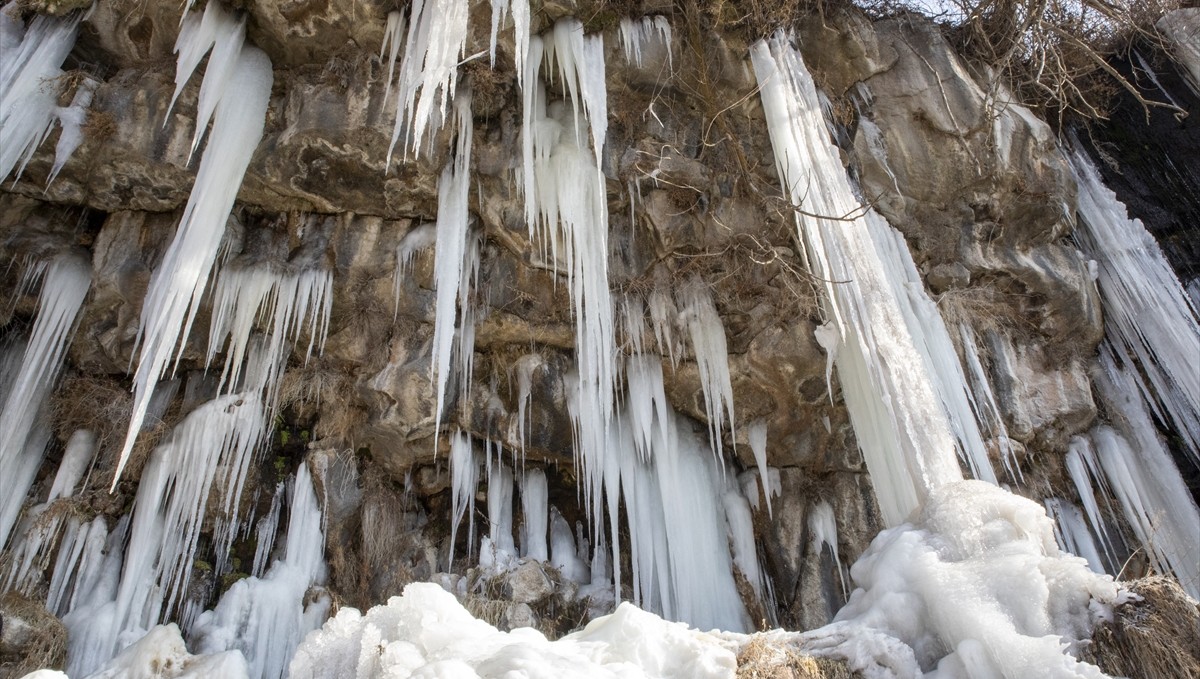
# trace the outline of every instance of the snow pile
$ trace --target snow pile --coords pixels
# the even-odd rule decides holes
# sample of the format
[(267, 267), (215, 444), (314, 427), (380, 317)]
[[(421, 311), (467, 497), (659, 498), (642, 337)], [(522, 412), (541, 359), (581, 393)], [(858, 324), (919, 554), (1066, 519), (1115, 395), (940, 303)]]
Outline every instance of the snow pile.
[(246, 170), (262, 136), (273, 78), (271, 62), (264, 52), (243, 43), (244, 23), (232, 19), (215, 1), (207, 4), (203, 18), (187, 15), (176, 43), (177, 61), (176, 88), (181, 89), (206, 52), (213, 49), (201, 89), (199, 118), (193, 145), (199, 144), (210, 107), (215, 120), (180, 225), (158, 268), (154, 271), (139, 320), (139, 353), (134, 381), (134, 406), (114, 481), (115, 487), (145, 419), (155, 385), (167, 371), (181, 339), (188, 336), (219, 251), (228, 218)]
[(1058, 550), (1052, 522), (1040, 505), (981, 481), (964, 481), (935, 488), (913, 522), (883, 531), (850, 570), (858, 587), (830, 625), (801, 635), (806, 652), (842, 658), (870, 679), (992, 677), (1014, 679), (1027, 677), (1096, 679), (1106, 676), (1097, 668), (1067, 655), (1090, 637), (1093, 624), (1111, 615), (1111, 608), (1126, 598), (1111, 577), (1091, 572), (1084, 560)]
[(239, 652), (234, 651), (211, 655), (189, 655), (178, 627), (173, 623), (157, 626), (94, 674), (89, 675), (84, 679), (208, 679), (218, 677), (225, 679), (249, 679), (245, 661)]
[(583, 630), (552, 642), (534, 629), (522, 628), (506, 634), (471, 616), (451, 594), (430, 583), (407, 585), (402, 596), (392, 598), (387, 605), (374, 607), (364, 615), (354, 608), (344, 608), (319, 631), (308, 636), (298, 650), (290, 668), (292, 679), (461, 676), (519, 676), (544, 679), (567, 677), (596, 678), (725, 679), (733, 675), (737, 661), (730, 644), (714, 636), (687, 629), (686, 625), (666, 622), (627, 603), (622, 605), (611, 615), (594, 620)]

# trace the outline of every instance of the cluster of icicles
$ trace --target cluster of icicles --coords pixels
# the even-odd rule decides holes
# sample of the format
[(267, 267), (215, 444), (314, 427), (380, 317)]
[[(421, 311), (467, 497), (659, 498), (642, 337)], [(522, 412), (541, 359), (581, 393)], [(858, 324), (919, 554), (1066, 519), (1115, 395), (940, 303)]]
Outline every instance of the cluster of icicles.
[[(869, 676), (1019, 675), (1034, 668), (1054, 677), (1102, 677), (1061, 648), (1085, 638), (1097, 612), (1121, 599), (1114, 584), (1059, 548), (1082, 555), (1096, 572), (1119, 567), (1096, 487), (1113, 496), (1157, 566), (1175, 573), (1194, 596), (1200, 586), (1193, 530), (1200, 519), (1150, 419), (1177, 423), (1195, 455), (1200, 389), (1181, 361), (1198, 354), (1196, 312), (1140, 225), (1130, 220), (1081, 155), (1071, 157), (1081, 188), (1079, 245), (1097, 260), (1109, 322), (1098, 386), (1114, 422), (1074, 441), (1067, 462), (1083, 510), (1064, 498), (1047, 501), (1056, 529), (1039, 507), (1000, 489), (985, 442), (1008, 440), (970, 326), (948, 328), (926, 292), (903, 238), (857, 196), (838, 159), (812, 78), (787, 37), (777, 36), (750, 49), (782, 186), (792, 203), (809, 268), (827, 284), (819, 342), (827, 351), (831, 399), (834, 366), (888, 529), (850, 571), (858, 587), (834, 624), (804, 636), (809, 651), (846, 658)], [(0, 542), (12, 541), (7, 587), (20, 589), (38, 571), (52, 569), (47, 605), (71, 630), (69, 673), (88, 676), (115, 658), (110, 675), (167, 647), (186, 656), (166, 619), (180, 620), (200, 658), (187, 661), (200, 674), (282, 677), (303, 635), (325, 621), (330, 599), (317, 593), (324, 578), (322, 517), (306, 466), (278, 491), (267, 517), (238, 517), (245, 473), (273, 421), (279, 383), (287, 358), (307, 327), (308, 354), (321, 349), (329, 313), (332, 276), (323, 269), (221, 266), (225, 223), (261, 133), (273, 77), (268, 57), (245, 41), (245, 22), (210, 0), (202, 13), (186, 13), (177, 42), (176, 97), (207, 54), (192, 151), (208, 132), (195, 184), (174, 239), (152, 279), (140, 320), (133, 415), (111, 484), (116, 484), (146, 423), (155, 422), (180, 385), (169, 373), (210, 286), (213, 312), (207, 360), (226, 357), (216, 397), (195, 409), (143, 465), (134, 510), (113, 526), (60, 511), (92, 466), (96, 440), (84, 430), (71, 437), (49, 496), (14, 527), (51, 435), (39, 411), (53, 388), (91, 277), (86, 259), (72, 253), (28, 265), (27, 282), (42, 285), (40, 310), (26, 346), (6, 349), (0, 364), (4, 401), (0, 473), (17, 484), (0, 505)], [(765, 424), (744, 425), (757, 469), (736, 478), (724, 460), (723, 439), (737, 440), (724, 328), (702, 280), (639, 297), (614, 297), (608, 284), (606, 179), (600, 163), (608, 124), (603, 41), (573, 19), (561, 19), (544, 35), (531, 35), (527, 0), (493, 0), (490, 55), (494, 62), (498, 30), (511, 22), (522, 107), (520, 185), (530, 237), (541, 259), (566, 278), (576, 320), (576, 370), (566, 386), (580, 489), (591, 520), (578, 536), (548, 500), (546, 476), (459, 431), (449, 434), (454, 532), (470, 512), (481, 476), (488, 480), (489, 529), (480, 546), (479, 564), (501, 571), (525, 557), (551, 562), (587, 596), (619, 602), (626, 574), (638, 606), (702, 628), (745, 629), (751, 624), (735, 581), (735, 569), (768, 604), (771, 593), (757, 563), (751, 513), (777, 489), (777, 473), (767, 467)], [(468, 209), (472, 143), (471, 93), (456, 84), (468, 34), (468, 2), (427, 0), (390, 16), (381, 53), (388, 62), (387, 96), (398, 97), (392, 149), (419, 154), (448, 123), (458, 138), (439, 182), (437, 223), (414, 229), (397, 249), (397, 291), (416, 252), (435, 246), (436, 316), (431, 361), (439, 431), (453, 374), (469, 392), (480, 250)], [(0, 72), (0, 129), (24, 139), (17, 156), (0, 156), (3, 177), (28, 160), (56, 119), (63, 127), (53, 175), (80, 142), (79, 123), (94, 86), (81, 86), (72, 107), (58, 109), (41, 85), (69, 53), (79, 19), (37, 19), (24, 30), (8, 6), (0, 16), (1, 39), (21, 54)], [(296, 676), (376, 676), (391, 658), (411, 670), (437, 655), (428, 637), (406, 637), (403, 609), (383, 625), (348, 619), (310, 638), (290, 668)], [(260, 547), (250, 575), (204, 612), (187, 595), (209, 501), (222, 502), (214, 535), (214, 576), (229, 570), (228, 551), (239, 532), (257, 531)], [(699, 434), (671, 408), (663, 389), (663, 365), (690, 352), (699, 367), (709, 427)], [(671, 25), (658, 16), (620, 24), (623, 53), (635, 65), (657, 49), (671, 63)], [(812, 533), (837, 556), (837, 525), (830, 505), (812, 511)], [(520, 442), (538, 356), (518, 362)], [(1041, 600), (994, 588), (1035, 575), (1048, 579)], [(519, 549), (513, 535), (512, 502), (517, 487), (525, 518)], [(627, 517), (630, 573), (622, 574), (620, 514)], [(362, 664), (391, 635), (409, 646)], [(272, 562), (285, 493), (290, 520)], [(566, 101), (548, 100), (546, 79), (560, 80)], [(1010, 451), (1000, 447), (1009, 481), (1020, 482)], [(921, 605), (898, 611), (889, 600), (899, 593)]]

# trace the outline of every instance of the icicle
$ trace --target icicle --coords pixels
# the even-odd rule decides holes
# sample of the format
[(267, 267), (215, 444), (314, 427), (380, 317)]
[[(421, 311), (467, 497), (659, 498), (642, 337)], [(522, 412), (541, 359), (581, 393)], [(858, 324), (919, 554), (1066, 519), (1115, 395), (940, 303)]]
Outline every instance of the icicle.
[[(263, 394), (264, 401), (272, 410), (277, 398), (276, 390), (283, 366), (294, 342), (300, 339), (302, 325), (308, 324), (309, 335), (305, 361), (311, 357), (314, 347), (320, 352), (326, 338), (332, 298), (332, 274), (326, 270), (305, 270), (298, 273), (286, 273), (269, 265), (240, 268), (226, 268), (220, 273), (212, 295), (213, 314), (210, 329), (206, 365), (210, 365), (218, 352), (229, 342), (219, 388), (220, 392), (243, 391)], [(253, 330), (259, 321), (269, 329), (262, 357), (255, 360), (259, 370), (253, 383), (243, 384), (242, 372), (247, 366), (247, 351)]]
[[(773, 516), (771, 506), (771, 488), (769, 482), (769, 476), (767, 464), (767, 425), (765, 421), (760, 420), (750, 424), (747, 430), (748, 441), (754, 457), (762, 484), (763, 494), (766, 500), (766, 504), (769, 517)], [(755, 490), (752, 502), (757, 508), (758, 491)]]
[(963, 323), (959, 325), (960, 339), (965, 361), (971, 380), (971, 387), (967, 393), (977, 422), (988, 429), (996, 442), (1003, 464), (1010, 478), (1018, 482), (1023, 480), (1023, 475), (1020, 469), (1001, 413), (995, 396), (979, 355), (975, 334), (969, 325)]
[(808, 520), (808, 525), (812, 538), (812, 548), (814, 553), (821, 554), (824, 547), (828, 547), (838, 573), (842, 589), (843, 598), (849, 598), (849, 593), (842, 564), (840, 560), (838, 548), (838, 532), (836, 520), (832, 507), (827, 501), (821, 500), (810, 509)]
[(256, 529), (256, 547), (250, 576), (261, 577), (264, 573), (268, 563), (274, 543), (281, 513), (284, 490), (284, 484), (282, 480), (275, 488), (269, 510), (266, 516), (259, 520)]
[(1100, 539), (1107, 565), (1103, 572), (1111, 573), (1119, 568), (1108, 531), (1093, 490), (1092, 481), (1097, 481), (1108, 491), (1099, 464), (1094, 455), (1089, 439), (1078, 435), (1070, 440), (1068, 453), (1064, 462), (1082, 504), (1093, 533)]
[(213, 2), (206, 5), (203, 15), (199, 19), (193, 15), (185, 15), (174, 50), (178, 54), (175, 81), (176, 86), (168, 108), (168, 117), (184, 87), (205, 55), (209, 55), (198, 99), (195, 128), (190, 153), (195, 153), (221, 100), (226, 96), (229, 87), (236, 86), (232, 79), (243, 49), (246, 22), (244, 17), (237, 17), (223, 9), (220, 3)]
[[(114, 477), (114, 488), (127, 461), (143, 422), (154, 386), (162, 377), (188, 335), (223, 238), (226, 221), (231, 211), (245, 171), (261, 138), (273, 79), (270, 61), (264, 53), (253, 47), (243, 46), (215, 108), (215, 122), (200, 164), (195, 183), (176, 234), (151, 280), (140, 317), (138, 334), (140, 350), (134, 382), (135, 397), (130, 423)], [(191, 46), (181, 35), (180, 45)]]
[(511, 10), (514, 26), (515, 51), (514, 55), (515, 69), (518, 87), (524, 92), (529, 82), (525, 77), (526, 62), (530, 48), (530, 11), (529, 0), (509, 0), (511, 4)]
[(215, 608), (200, 615), (195, 624), (194, 646), (199, 654), (215, 654), (237, 649), (245, 657), (251, 679), (276, 679), (285, 676), (292, 656), (306, 634), (323, 623), (332, 602), (324, 593), (309, 602), (310, 587), (323, 583), (325, 576), (323, 517), (306, 464), (301, 464), (293, 483), (284, 558), (273, 563), (266, 576), (245, 578), (237, 582), (224, 593)]
[(733, 396), (728, 364), (728, 353), (724, 328), (706, 285), (698, 278), (692, 278), (675, 293), (680, 307), (680, 315), (689, 332), (705, 400), (707, 419), (710, 435), (718, 459), (722, 459), (723, 451), (722, 437), (725, 422), (727, 417), (732, 434), (735, 419), (733, 405)]
[(90, 465), (96, 449), (96, 436), (88, 430), (76, 430), (68, 441), (46, 502), (52, 502), (57, 499), (71, 497), (77, 485)]
[(658, 349), (659, 355), (666, 355), (670, 360), (672, 367), (677, 367), (677, 359), (678, 355), (675, 323), (680, 314), (669, 294), (663, 290), (656, 288), (651, 292), (648, 303), (652, 326)]
[(413, 262), (419, 253), (436, 245), (437, 229), (436, 223), (426, 223), (409, 230), (401, 240), (397, 247), (396, 254), (396, 266), (393, 285), (394, 306), (394, 318), (398, 315), (401, 293), (404, 281), (411, 272)]
[(521, 494), (523, 525), (522, 530), (522, 555), (541, 561), (547, 561), (549, 557), (547, 542), (548, 500), (548, 488), (545, 473), (540, 469), (532, 469), (523, 473), (521, 479)]
[(406, 29), (406, 23), (400, 11), (391, 11), (388, 15), (388, 20), (378, 58), (382, 60), (386, 50), (388, 55), (388, 67), (384, 99), (390, 98), (390, 91), (393, 85), (394, 69), (399, 51)]
[(44, 271), (36, 318), (17, 372), (4, 398), (0, 421), (0, 478), (5, 480), (4, 494), (0, 501), (0, 547), (6, 544), (11, 530), (43, 458), (49, 434), (38, 426), (39, 413), (55, 384), (74, 330), (76, 318), (91, 284), (91, 267), (89, 261), (74, 253), (57, 255), (47, 266), (27, 269), (27, 275)]
[(636, 66), (641, 67), (643, 49), (653, 42), (659, 43), (665, 49), (667, 56), (668, 69), (672, 68), (672, 29), (666, 17), (659, 15), (653, 17), (647, 16), (637, 20), (626, 17), (621, 20), (619, 28), (619, 35), (626, 60)]
[(550, 564), (558, 569), (564, 578), (581, 585), (587, 585), (592, 581), (593, 577), (588, 567), (579, 556), (576, 543), (568, 523), (556, 507), (550, 506)]
[[(124, 563), (119, 568), (120, 580), (107, 601), (92, 599), (93, 614), (75, 623), (79, 635), (86, 640), (90, 662), (102, 663), (113, 656), (126, 643), (157, 623), (184, 601), (190, 580), (193, 557), (205, 517), (209, 515), (209, 500), (216, 488), (220, 511), (236, 525), (237, 502), (253, 451), (265, 427), (263, 406), (255, 395), (235, 394), (220, 397), (197, 408), (180, 423), (167, 441), (152, 452), (141, 475)], [(218, 561), (225, 559), (218, 544)]]
[(1088, 563), (1090, 568), (1097, 573), (1107, 573), (1106, 568), (1082, 514), (1078, 508), (1059, 498), (1048, 498), (1043, 501), (1049, 517), (1055, 521), (1055, 535), (1061, 550), (1083, 557)]
[(1132, 370), (1117, 365), (1110, 353), (1112, 346), (1107, 340), (1101, 345), (1100, 368), (1093, 379), (1096, 389), (1129, 439), (1108, 427), (1101, 427), (1090, 434), (1109, 487), (1120, 503), (1126, 518), (1158, 571), (1173, 573), (1191, 596), (1200, 598), (1200, 544), (1196, 540), (1196, 526), (1200, 524), (1200, 511), (1165, 446), (1159, 437)]
[(47, 185), (53, 182), (67, 162), (84, 140), (84, 127), (94, 94), (100, 83), (90, 78), (86, 78), (79, 84), (69, 107), (57, 109), (56, 115), (61, 125), (61, 133), (55, 149), (55, 159), (47, 180)]
[(946, 410), (928, 371), (929, 360), (918, 351), (898, 298), (904, 292), (894, 289), (896, 262), (883, 262), (872, 238), (871, 222), (882, 218), (859, 204), (831, 143), (813, 82), (798, 52), (781, 36), (754, 44), (751, 54), (781, 182), (792, 203), (805, 208), (795, 216), (813, 274), (826, 282), (828, 314), (843, 340), (837, 359), (840, 383), (859, 444), (868, 465), (885, 521), (890, 525), (900, 524), (933, 488), (962, 478), (955, 455), (956, 442)]
[[(458, 124), (458, 139), (453, 160), (444, 169), (439, 182), (439, 191), (434, 274), (436, 291), (435, 314), (431, 373), (436, 383), (437, 393), (435, 416), (435, 445), (438, 436), (446, 398), (446, 390), (450, 375), (450, 363), (454, 345), (457, 308), (460, 304), (465, 318), (469, 308), (468, 282), (471, 278), (468, 241), (469, 215), (468, 209), (470, 170), (473, 128), (471, 116), (471, 96), (469, 91), (461, 94), (455, 101), (454, 107)], [(473, 265), (477, 268), (478, 258), (476, 253)]]
[(448, 104), (455, 99), (457, 83), (457, 67), (464, 50), (468, 31), (469, 3), (458, 0), (414, 0), (411, 7), (407, 35), (397, 88), (397, 115), (387, 157), (389, 166), (396, 145), (403, 133), (406, 137), (404, 150), (418, 153), (427, 131), (431, 133), (440, 128), (444, 120)]
[(509, 0), (491, 0), (491, 6), (492, 10), (491, 19), (491, 25), (489, 45), (489, 63), (491, 68), (495, 69), (495, 58), (498, 32), (503, 21), (509, 10)]
[(494, 552), (489, 555), (498, 568), (504, 568), (516, 558), (517, 553), (513, 536), (513, 474), (511, 468), (499, 462), (491, 466), (488, 472), (488, 488), (487, 492), (489, 531), (488, 539)]
[(0, 30), (5, 36), (4, 57), (0, 62), (0, 137), (5, 141), (0, 146), (0, 179), (4, 179), (16, 169), (18, 178), (38, 147), (48, 135), (59, 111), (57, 101), (62, 85), (62, 65), (75, 43), (81, 14), (77, 11), (62, 19), (38, 14), (25, 30), (21, 26), (18, 3), (8, 3), (0, 12)]
[(725, 517), (728, 528), (730, 545), (732, 552), (733, 563), (751, 586), (757, 599), (763, 602), (763, 581), (758, 562), (752, 515), (747, 500), (739, 491), (733, 479), (729, 479), (729, 488), (722, 496)]
[(518, 415), (517, 419), (518, 435), (522, 457), (524, 457), (527, 438), (526, 421), (532, 390), (534, 371), (543, 366), (544, 362), (539, 354), (527, 354), (518, 359), (515, 366), (518, 385)]
[(472, 544), (474, 539), (474, 513), (473, 509), (479, 478), (479, 463), (468, 436), (459, 430), (450, 438), (451, 502), (452, 523), (447, 570), (452, 569), (457, 532), (465, 513), (468, 517), (469, 524), (467, 545)]
[(68, 630), (67, 672), (73, 676), (87, 676), (102, 666), (113, 654), (112, 642), (117, 623), (115, 599), (120, 580), (131, 518), (127, 515), (119, 520), (110, 534), (102, 517), (97, 517), (91, 524), (77, 559), (56, 567), (51, 589), (61, 588), (63, 592), (57, 607)]
[(1196, 367), (1196, 357), (1200, 356), (1200, 323), (1197, 311), (1154, 240), (1138, 219), (1129, 219), (1123, 204), (1103, 185), (1094, 165), (1077, 149), (1070, 154), (1070, 164), (1078, 186), (1078, 207), (1081, 220), (1073, 235), (1085, 255), (1099, 262), (1099, 285), (1105, 320), (1105, 336), (1119, 354), (1131, 356), (1147, 379), (1145, 383), (1132, 371), (1127, 374), (1136, 381), (1135, 391), (1145, 395), (1157, 415), (1176, 429), (1192, 462), (1200, 468), (1200, 371)]

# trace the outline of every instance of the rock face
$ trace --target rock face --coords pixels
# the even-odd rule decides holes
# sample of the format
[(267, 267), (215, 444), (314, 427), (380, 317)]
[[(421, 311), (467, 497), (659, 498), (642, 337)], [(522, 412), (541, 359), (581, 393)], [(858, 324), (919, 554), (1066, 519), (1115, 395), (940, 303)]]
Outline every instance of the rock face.
[[(445, 129), (418, 159), (387, 158), (397, 103), (385, 95), (387, 68), (377, 57), (391, 3), (380, 0), (235, 0), (246, 17), (248, 39), (268, 53), (276, 70), (265, 135), (255, 154), (225, 234), (231, 261), (269, 262), (281, 266), (319, 263), (334, 274), (332, 314), (323, 353), (307, 362), (298, 348), (283, 390), (285, 424), (312, 437), (316, 451), (351, 451), (354, 482), (328, 486), (344, 510), (330, 525), (331, 576), (344, 599), (361, 606), (397, 593), (407, 581), (431, 578), (447, 561), (451, 520), (445, 436), (434, 446), (436, 394), (430, 380), (435, 288), (432, 247), (418, 249), (402, 273), (396, 250), (437, 218), (438, 178), (452, 144)], [(767, 463), (779, 471), (782, 495), (754, 512), (756, 534), (776, 602), (764, 618), (799, 629), (825, 624), (845, 599), (849, 566), (882, 526), (837, 382), (826, 384), (826, 357), (813, 332), (823, 321), (816, 282), (806, 272), (781, 194), (742, 31), (701, 31), (695, 16), (677, 16), (672, 51), (648, 49), (639, 65), (626, 61), (616, 23), (598, 10), (586, 27), (606, 44), (609, 133), (602, 160), (609, 206), (610, 283), (615, 297), (646, 295), (696, 277), (710, 287), (725, 329), (737, 420), (724, 433), (734, 472), (754, 468), (746, 425), (767, 424)], [(1025, 446), (1028, 460), (1055, 459), (1097, 417), (1086, 367), (1101, 336), (1099, 305), (1087, 264), (1066, 239), (1073, 225), (1074, 187), (1053, 131), (960, 59), (931, 24), (908, 19), (871, 22), (857, 14), (840, 13), (800, 26), (801, 46), (831, 103), (846, 164), (876, 208), (903, 233), (947, 320), (973, 327), (1009, 436)], [(200, 84), (193, 78), (168, 116), (174, 69), (171, 53), (182, 9), (175, 1), (100, 0), (85, 20), (73, 60), (101, 76), (83, 144), (48, 188), (54, 136), (34, 156), (23, 176), (0, 192), (0, 244), (9, 262), (77, 246), (90, 251), (96, 276), (70, 351), (70, 373), (127, 386), (145, 291), (188, 198), (197, 163), (189, 154)], [(494, 72), (477, 59), (462, 69), (477, 98), (469, 212), (482, 250), (473, 375), (469, 391), (453, 388), (442, 424), (523, 453), (527, 464), (552, 468), (550, 498), (573, 525), (580, 518), (565, 384), (573, 367), (574, 323), (565, 277), (539, 261), (528, 239), (518, 181), (520, 114), (510, 19), (501, 32)], [(685, 354), (665, 374), (665, 390), (676, 410), (700, 422), (707, 417), (695, 356)], [(503, 614), (510, 625), (526, 622), (556, 583), (533, 568), (509, 579)], [(209, 310), (205, 306), (183, 348), (177, 372), (187, 384), (202, 382)], [(834, 508), (839, 560), (813, 536), (809, 514), (820, 501)], [(469, 55), (488, 48), (488, 4), (473, 3)], [(533, 365), (523, 441), (517, 365)], [(535, 31), (579, 7), (546, 2), (535, 14)], [(5, 321), (14, 328), (33, 311), (27, 295)], [(779, 668), (772, 676), (808, 676)]]

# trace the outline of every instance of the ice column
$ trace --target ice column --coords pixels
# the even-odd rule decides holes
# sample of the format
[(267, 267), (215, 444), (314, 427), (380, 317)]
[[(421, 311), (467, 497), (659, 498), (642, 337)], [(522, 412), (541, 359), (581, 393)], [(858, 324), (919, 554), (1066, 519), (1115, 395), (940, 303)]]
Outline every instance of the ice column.
[(896, 276), (895, 263), (884, 263), (872, 239), (873, 223), (883, 219), (857, 201), (832, 145), (813, 83), (798, 52), (781, 35), (755, 44), (750, 51), (781, 180), (793, 204), (803, 209), (795, 214), (812, 272), (826, 283), (826, 310), (842, 339), (836, 364), (856, 436), (868, 464), (885, 521), (891, 526), (903, 521), (935, 487), (962, 478), (955, 455), (956, 439), (943, 403), (928, 371), (928, 359), (921, 354), (897, 297), (906, 293), (895, 289), (889, 275)]
[(26, 286), (41, 275), (42, 285), (36, 318), (17, 371), (6, 391), (0, 419), (0, 479), (4, 479), (5, 488), (0, 503), (0, 547), (5, 545), (44, 455), (49, 432), (38, 432), (39, 413), (56, 381), (75, 326), (76, 317), (90, 287), (92, 274), (90, 263), (80, 255), (68, 252), (57, 256), (47, 264), (35, 264), (26, 269)]
[[(193, 187), (177, 232), (152, 278), (139, 320), (139, 358), (134, 380), (134, 407), (114, 480), (114, 486), (130, 454), (146, 414), (154, 387), (166, 372), (178, 346), (186, 341), (220, 247), (226, 224), (244, 175), (262, 134), (273, 78), (270, 59), (259, 49), (242, 44), (226, 73), (220, 69), (207, 71), (202, 91), (211, 77), (226, 76), (208, 88), (217, 97), (213, 105), (215, 118)], [(190, 71), (183, 68), (185, 57), (190, 57), (197, 44), (202, 44), (201, 58), (209, 39), (197, 40), (205, 19), (193, 24), (194, 18), (189, 16), (175, 47), (180, 54), (180, 73), (185, 80)], [(214, 40), (225, 45), (231, 35), (240, 35), (240, 24), (225, 21), (213, 32)], [(210, 2), (204, 13), (221, 12), (218, 2)]]

